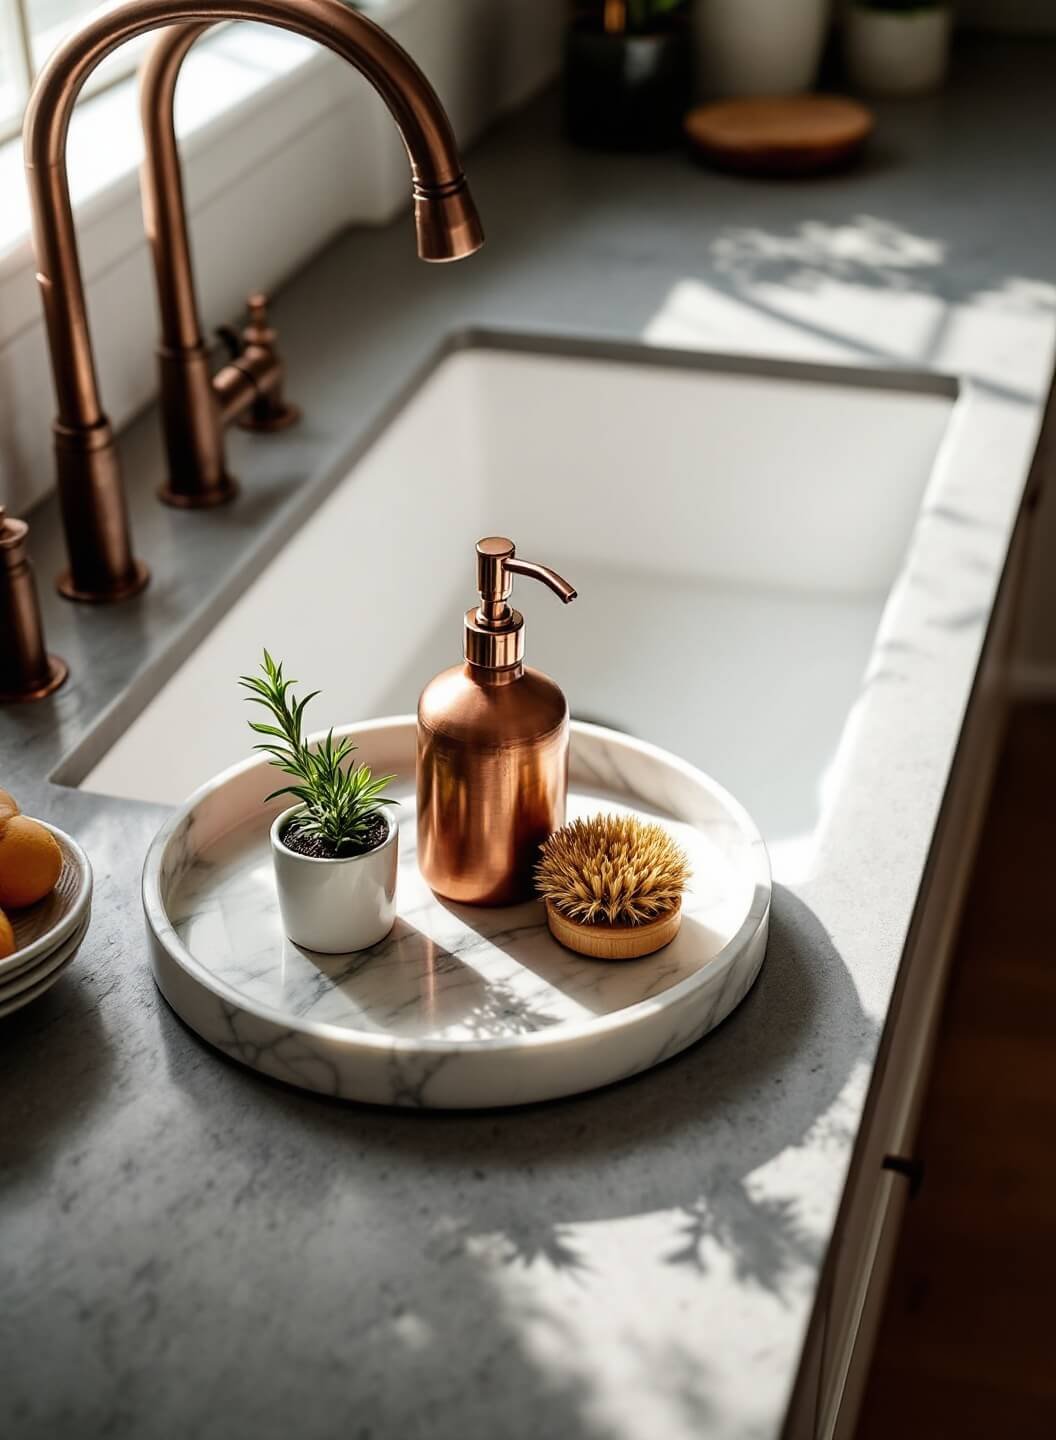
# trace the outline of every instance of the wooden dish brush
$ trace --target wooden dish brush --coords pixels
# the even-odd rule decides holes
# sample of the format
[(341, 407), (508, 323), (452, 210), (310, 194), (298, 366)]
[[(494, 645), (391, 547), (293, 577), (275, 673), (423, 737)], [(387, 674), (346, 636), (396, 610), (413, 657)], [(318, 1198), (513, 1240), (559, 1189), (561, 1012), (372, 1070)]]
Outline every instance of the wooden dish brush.
[(687, 857), (662, 826), (633, 816), (608, 814), (573, 821), (554, 833), (542, 846), (542, 857), (536, 868), (536, 889), (545, 902), (548, 924), (553, 937), (568, 948), (593, 958), (615, 960), (638, 958), (655, 952), (673, 940), (681, 923), (681, 898), (690, 873)]

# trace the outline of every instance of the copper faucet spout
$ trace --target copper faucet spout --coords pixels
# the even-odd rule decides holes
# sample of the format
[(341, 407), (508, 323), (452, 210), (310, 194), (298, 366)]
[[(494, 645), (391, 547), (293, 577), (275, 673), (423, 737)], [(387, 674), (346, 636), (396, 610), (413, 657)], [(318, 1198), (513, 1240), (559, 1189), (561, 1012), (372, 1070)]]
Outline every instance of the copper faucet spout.
[(483, 229), (467, 184), (462, 179), (452, 189), (432, 190), (416, 185), (414, 194), (418, 252), (421, 259), (431, 262), (447, 262), (466, 258), (480, 249), (484, 241)]
[[(214, 22), (252, 20), (304, 35), (340, 55), (363, 74), (385, 101), (401, 133), (410, 162), (423, 257), (431, 259), (456, 258), (477, 249), (483, 238), (465, 183), (450, 123), (432, 87), (406, 52), (374, 23), (335, 0), (128, 0), (91, 20), (55, 51), (37, 80), (24, 117), (24, 148), (38, 270), (57, 401), (56, 448), (60, 493), (71, 565), (59, 588), (71, 598), (99, 600), (121, 599), (145, 584), (146, 572), (133, 557), (114, 440), (100, 401), (66, 172), (66, 141), (74, 103), (93, 69), (123, 42), (156, 28), (180, 25), (153, 68), (154, 105), (149, 118), (146, 210), (158, 274), (164, 345), (178, 349), (177, 362), (184, 371), (204, 370), (175, 138), (168, 145), (172, 94), (181, 61), (198, 34)], [(213, 417), (199, 404), (200, 380), (184, 373), (185, 419), (194, 432), (186, 449), (209, 448)], [(282, 375), (276, 366), (269, 371), (263, 359), (243, 367), (249, 385)], [(180, 502), (194, 503), (192, 486)], [(205, 503), (216, 502), (215, 484)]]

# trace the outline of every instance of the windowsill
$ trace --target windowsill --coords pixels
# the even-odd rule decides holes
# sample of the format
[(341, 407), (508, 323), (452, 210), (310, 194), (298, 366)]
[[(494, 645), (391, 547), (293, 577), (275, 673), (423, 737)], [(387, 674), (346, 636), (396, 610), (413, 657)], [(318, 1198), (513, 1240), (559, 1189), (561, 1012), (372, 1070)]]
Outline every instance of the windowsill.
[[(312, 44), (279, 30), (242, 27), (239, 32), (225, 31), (205, 40), (189, 55), (177, 102), (177, 128), (185, 143), (212, 133), (218, 139), (224, 122), (237, 108), (297, 73), (314, 55)], [(137, 108), (137, 83), (134, 75), (78, 106), (71, 126), (68, 149), (71, 196), (78, 214), (92, 204), (118, 199), (124, 189), (134, 190), (143, 148)], [(28, 244), (30, 225), (28, 197), (23, 177), (22, 141), (16, 137), (0, 147), (0, 189), (9, 199), (0, 218), (0, 273), (22, 259), (20, 252)]]

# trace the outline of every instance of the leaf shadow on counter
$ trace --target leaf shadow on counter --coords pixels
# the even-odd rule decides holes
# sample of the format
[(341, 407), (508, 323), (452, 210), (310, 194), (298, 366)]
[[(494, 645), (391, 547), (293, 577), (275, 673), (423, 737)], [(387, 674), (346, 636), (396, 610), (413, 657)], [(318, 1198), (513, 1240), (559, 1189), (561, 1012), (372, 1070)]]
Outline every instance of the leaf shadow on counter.
[[(787, 889), (776, 886), (767, 959), (752, 992), (726, 1022), (695, 1046), (651, 1071), (591, 1094), (517, 1109), (462, 1112), (399, 1110), (356, 1105), (290, 1089), (209, 1050), (207, 1064), (187, 1066), (186, 1046), (201, 1044), (166, 1007), (161, 1033), (170, 1052), (170, 1074), (206, 1107), (221, 1079), (239, 1089), (238, 1114), (255, 1118), (229, 1142), (253, 1148), (257, 1130), (281, 1135), (305, 1161), (322, 1143), (329, 1161), (323, 1178), (308, 1164), (286, 1163), (284, 1183), (311, 1185), (311, 1203), (347, 1185), (370, 1206), (399, 1207), (400, 1175), (421, 1171), (437, 1204), (449, 1207), (442, 1246), (453, 1255), (478, 1236), (496, 1237), (503, 1263), (529, 1265), (540, 1257), (589, 1283), (589, 1268), (576, 1248), (576, 1225), (674, 1211), (678, 1238), (664, 1260), (706, 1271), (715, 1245), (728, 1254), (738, 1276), (780, 1296), (788, 1271), (818, 1257), (791, 1204), (778, 1197), (753, 1197), (747, 1178), (775, 1156), (808, 1143), (849, 1146), (854, 1132), (840, 1129), (830, 1114), (854, 1069), (873, 1056), (879, 1029), (862, 1011), (854, 984), (832, 941), (810, 909)], [(539, 1205), (536, 1180), (561, 1204)]]

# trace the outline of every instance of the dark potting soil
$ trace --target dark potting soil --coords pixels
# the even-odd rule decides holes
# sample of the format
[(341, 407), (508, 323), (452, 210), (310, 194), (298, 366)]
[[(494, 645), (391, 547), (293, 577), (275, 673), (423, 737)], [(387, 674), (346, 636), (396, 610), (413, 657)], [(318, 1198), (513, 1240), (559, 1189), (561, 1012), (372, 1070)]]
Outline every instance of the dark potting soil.
[(303, 833), (292, 826), (282, 835), (282, 841), (287, 849), (310, 858), (325, 859), (335, 859), (350, 858), (368, 853), (383, 843), (388, 836), (388, 825), (383, 813), (376, 813), (366, 822), (364, 843), (336, 847), (317, 835)]

